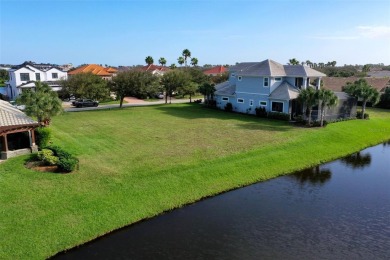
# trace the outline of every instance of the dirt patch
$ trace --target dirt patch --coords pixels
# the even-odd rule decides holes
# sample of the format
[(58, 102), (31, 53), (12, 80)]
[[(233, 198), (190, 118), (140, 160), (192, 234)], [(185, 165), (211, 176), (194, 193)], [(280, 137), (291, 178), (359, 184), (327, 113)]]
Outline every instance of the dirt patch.
[(60, 170), (59, 170), (58, 166), (54, 165), (55, 166), (46, 165), (42, 164), (44, 163), (40, 161), (30, 161), (25, 164), (26, 168), (37, 171), (43, 172), (60, 173), (66, 173)]

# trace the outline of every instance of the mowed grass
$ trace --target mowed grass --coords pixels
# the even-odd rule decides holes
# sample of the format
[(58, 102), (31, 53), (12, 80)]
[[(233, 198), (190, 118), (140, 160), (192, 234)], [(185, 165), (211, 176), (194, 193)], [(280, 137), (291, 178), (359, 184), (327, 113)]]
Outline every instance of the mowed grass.
[(67, 113), (54, 119), (51, 127), (54, 135), (54, 143), (62, 146), (80, 158), (80, 170), (71, 174), (56, 174), (35, 172), (24, 168), (23, 164), (27, 156), (14, 158), (0, 164), (0, 259), (41, 259), (90, 240), (118, 228), (221, 192), (279, 176), (303, 168), (331, 160), (390, 139), (390, 112), (383, 110), (369, 110), (371, 120), (352, 120), (329, 125), (325, 128), (302, 128), (283, 122), (207, 109), (197, 104), (178, 104), (73, 113)]

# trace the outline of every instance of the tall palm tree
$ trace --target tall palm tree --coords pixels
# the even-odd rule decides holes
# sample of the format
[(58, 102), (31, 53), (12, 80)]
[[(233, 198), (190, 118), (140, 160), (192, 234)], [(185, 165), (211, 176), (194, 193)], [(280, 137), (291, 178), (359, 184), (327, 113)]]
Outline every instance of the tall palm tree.
[(198, 62), (198, 59), (194, 57), (192, 58), (191, 59), (191, 65), (195, 66), (193, 67), (197, 66)]
[(176, 64), (172, 63), (169, 67), (171, 68), (169, 69), (173, 69), (177, 68)]
[(178, 63), (182, 66), (184, 64), (185, 60), (181, 55), (178, 59)]
[(294, 59), (289, 59), (289, 65), (299, 65), (300, 63), (297, 59), (293, 58)]
[(151, 56), (147, 56), (145, 59), (145, 62), (149, 65), (153, 64), (154, 62), (153, 58)]
[(185, 65), (187, 68), (187, 58), (190, 57), (191, 57), (191, 53), (188, 49), (184, 49), (182, 53), (183, 58), (184, 57)]
[(165, 66), (165, 65), (167, 62), (165, 58), (163, 57), (161, 57), (158, 62), (160, 62), (158, 63), (162, 65), (160, 66)]
[(310, 127), (311, 123), (312, 111), (314, 106), (318, 104), (317, 95), (316, 97), (316, 92), (313, 88), (309, 87), (306, 89), (301, 90), (300, 94), (299, 94), (298, 98), (304, 105), (307, 109), (309, 111), (308, 120), (308, 124)]
[(329, 108), (336, 105), (338, 101), (338, 99), (336, 95), (335, 95), (333, 91), (324, 89), (321, 89), (316, 92), (316, 96), (318, 100), (320, 112), (320, 125), (322, 128), (324, 119), (326, 108)]
[(313, 64), (310, 60), (307, 60), (306, 63), (307, 66), (312, 67), (312, 63)]
[(377, 90), (370, 85), (369, 85), (365, 79), (360, 79), (352, 83), (347, 83), (347, 84), (344, 88), (343, 86), (343, 91), (353, 96), (358, 99), (362, 99), (362, 119), (364, 119), (364, 116), (367, 102), (371, 102), (374, 105), (379, 102), (380, 94)]

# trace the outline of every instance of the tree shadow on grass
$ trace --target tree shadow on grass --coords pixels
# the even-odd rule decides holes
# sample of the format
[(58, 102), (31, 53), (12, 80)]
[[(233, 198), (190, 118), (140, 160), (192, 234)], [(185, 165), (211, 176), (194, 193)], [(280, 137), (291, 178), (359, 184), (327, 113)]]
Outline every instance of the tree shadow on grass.
[(155, 108), (171, 116), (192, 120), (195, 119), (205, 119), (228, 120), (234, 120), (238, 121), (237, 123), (229, 122), (233, 127), (238, 127), (250, 130), (278, 131), (289, 131), (294, 129), (294, 126), (293, 126), (287, 122), (283, 121), (269, 119), (256, 117), (253, 115), (242, 114), (236, 113), (231, 113), (216, 109), (207, 108), (201, 105), (197, 104), (188, 104), (182, 107), (172, 106), (159, 106)]

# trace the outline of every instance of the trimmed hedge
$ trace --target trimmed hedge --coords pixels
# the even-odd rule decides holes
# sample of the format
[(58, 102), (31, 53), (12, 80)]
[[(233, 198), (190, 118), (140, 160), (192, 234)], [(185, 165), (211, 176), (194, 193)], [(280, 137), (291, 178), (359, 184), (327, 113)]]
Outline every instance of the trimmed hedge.
[(275, 119), (279, 120), (288, 121), (290, 120), (290, 115), (285, 113), (277, 112), (268, 112), (268, 115), (267, 115), (269, 119)]
[(35, 129), (36, 141), (36, 143), (40, 149), (42, 149), (49, 145), (51, 138), (51, 132), (50, 128), (46, 127), (39, 127)]

